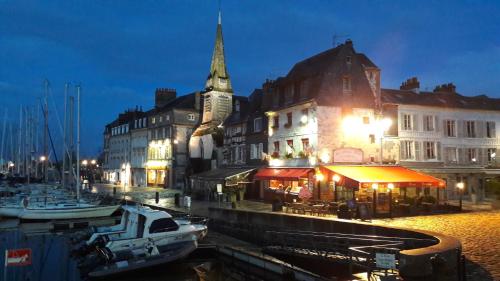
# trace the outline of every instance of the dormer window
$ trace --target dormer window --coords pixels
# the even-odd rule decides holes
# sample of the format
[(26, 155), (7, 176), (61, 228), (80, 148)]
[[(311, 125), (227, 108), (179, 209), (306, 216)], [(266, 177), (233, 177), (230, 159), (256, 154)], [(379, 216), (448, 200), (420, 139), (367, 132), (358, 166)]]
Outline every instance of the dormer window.
[(351, 64), (352, 62), (352, 57), (350, 56), (346, 56), (346, 62), (347, 64)]

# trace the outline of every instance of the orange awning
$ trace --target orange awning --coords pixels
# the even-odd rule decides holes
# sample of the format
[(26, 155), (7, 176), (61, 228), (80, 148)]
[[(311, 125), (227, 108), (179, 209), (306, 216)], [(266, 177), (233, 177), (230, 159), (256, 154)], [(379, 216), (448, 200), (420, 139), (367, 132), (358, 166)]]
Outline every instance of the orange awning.
[(314, 171), (313, 169), (303, 168), (262, 168), (255, 174), (254, 179), (261, 180), (285, 180), (296, 181), (300, 178), (308, 178), (308, 173)]
[(441, 187), (445, 187), (445, 182), (442, 180), (422, 173), (399, 166), (324, 166), (322, 167), (333, 172), (362, 184), (365, 183), (390, 183), (399, 184), (404, 186), (419, 185)]

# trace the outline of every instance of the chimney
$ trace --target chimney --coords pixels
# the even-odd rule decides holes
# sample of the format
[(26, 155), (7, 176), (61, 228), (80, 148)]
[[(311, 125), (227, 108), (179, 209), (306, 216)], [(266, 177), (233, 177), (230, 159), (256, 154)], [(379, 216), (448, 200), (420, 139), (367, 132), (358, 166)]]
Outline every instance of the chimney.
[(349, 45), (352, 46), (353, 44), (352, 40), (351, 39), (347, 39), (345, 42), (345, 45)]
[(420, 83), (417, 78), (418, 77), (411, 77), (401, 84), (400, 89), (401, 90), (409, 90), (413, 92), (418, 94), (419, 93)]
[(157, 88), (155, 92), (155, 107), (161, 107), (167, 104), (176, 98), (176, 91), (175, 89), (163, 88)]
[(452, 83), (447, 83), (449, 84), (444, 84), (436, 86), (433, 92), (437, 92), (452, 93), (456, 93), (456, 86)]

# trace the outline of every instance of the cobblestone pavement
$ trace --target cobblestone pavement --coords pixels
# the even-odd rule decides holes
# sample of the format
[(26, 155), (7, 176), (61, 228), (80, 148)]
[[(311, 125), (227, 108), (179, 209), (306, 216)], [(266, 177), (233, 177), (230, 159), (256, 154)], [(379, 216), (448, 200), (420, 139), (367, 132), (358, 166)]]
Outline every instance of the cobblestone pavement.
[(404, 227), (432, 231), (440, 233), (458, 238), (462, 242), (463, 252), (468, 260), (467, 265), (467, 280), (500, 280), (500, 211), (496, 211), (438, 215), (379, 220), (372, 221), (376, 223), (391, 226)]

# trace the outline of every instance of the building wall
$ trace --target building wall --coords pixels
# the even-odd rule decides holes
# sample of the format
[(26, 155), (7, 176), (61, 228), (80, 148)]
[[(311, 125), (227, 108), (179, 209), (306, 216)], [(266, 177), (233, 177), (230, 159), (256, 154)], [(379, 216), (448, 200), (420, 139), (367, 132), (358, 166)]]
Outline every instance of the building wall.
[(131, 184), (135, 186), (146, 186), (146, 173), (145, 169), (147, 160), (147, 156), (148, 138), (147, 128), (142, 128), (140, 129), (132, 130), (131, 135), (131, 163), (132, 175)]
[[(447, 181), (447, 190), (445, 194), (446, 198), (457, 198), (458, 194), (456, 183), (462, 181), (466, 183), (466, 194), (476, 193), (480, 200), (484, 195), (485, 168), (493, 168), (498, 167), (498, 157), (488, 159), (488, 148), (496, 152), (500, 151), (500, 134), (496, 132), (500, 125), (500, 112), (462, 109), (408, 105), (399, 105), (397, 118), (398, 132), (398, 137), (391, 140), (399, 149), (398, 159), (400, 164), (409, 167), (422, 170)], [(468, 137), (466, 121), (474, 121), (476, 137)], [(434, 126), (432, 130), (426, 130), (424, 123), (424, 116), (432, 116)], [(454, 120), (454, 137), (448, 137), (447, 120)], [(494, 123), (494, 132), (490, 131), (491, 137), (486, 136), (486, 122)], [(433, 143), (435, 157), (428, 157), (428, 143)], [(410, 117), (410, 122), (406, 122), (412, 124), (411, 129), (405, 128), (405, 114)], [(405, 153), (409, 141), (412, 152), (410, 160)]]

